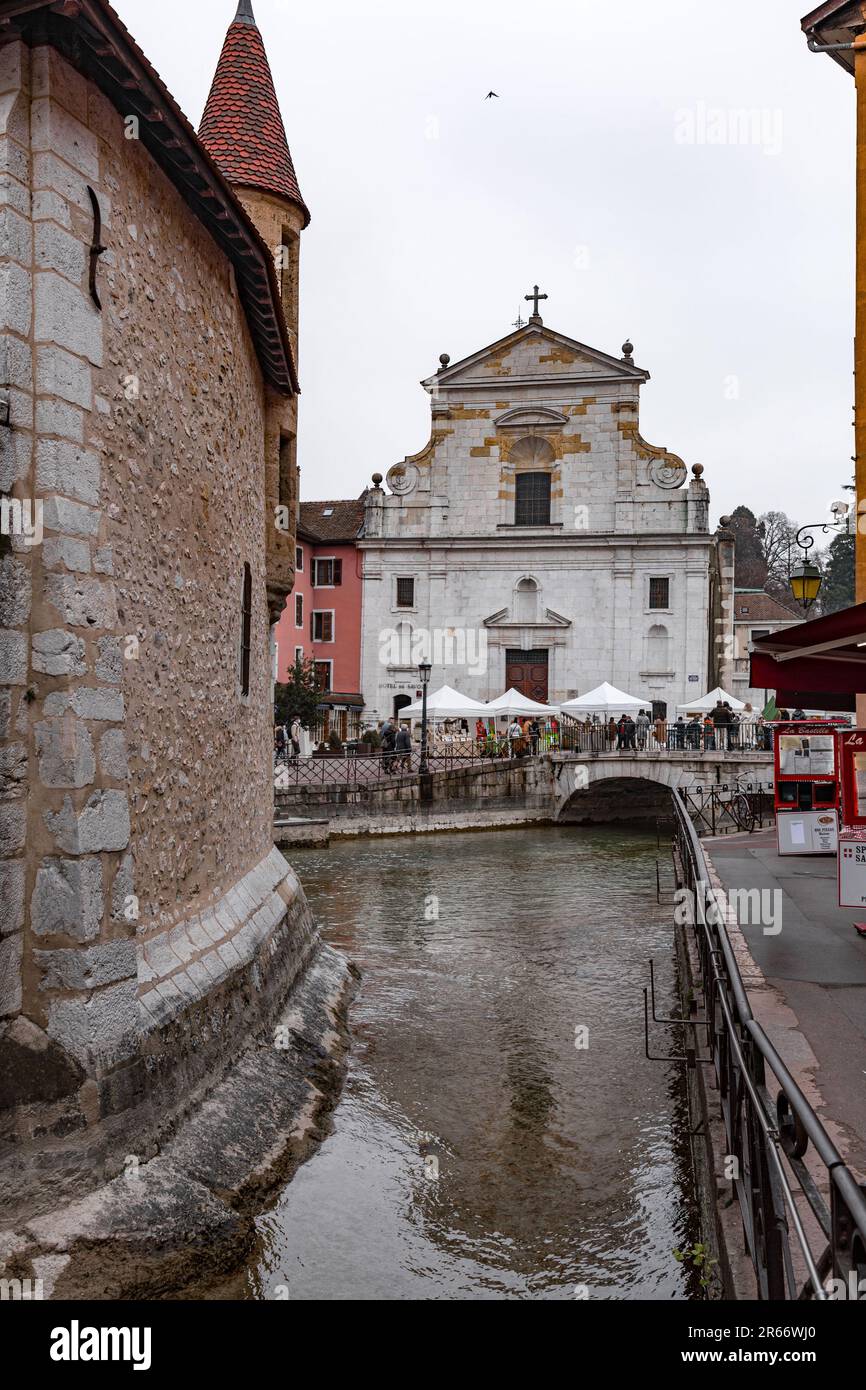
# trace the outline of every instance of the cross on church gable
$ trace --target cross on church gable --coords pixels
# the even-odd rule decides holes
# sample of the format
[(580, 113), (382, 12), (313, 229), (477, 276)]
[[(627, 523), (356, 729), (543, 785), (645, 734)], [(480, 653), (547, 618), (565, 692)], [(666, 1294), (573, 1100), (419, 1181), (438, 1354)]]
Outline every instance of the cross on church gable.
[(525, 300), (533, 302), (533, 313), (529, 322), (540, 322), (541, 318), (539, 310), (539, 301), (545, 301), (550, 297), (545, 293), (541, 293), (537, 284), (535, 284), (533, 293), (525, 295)]

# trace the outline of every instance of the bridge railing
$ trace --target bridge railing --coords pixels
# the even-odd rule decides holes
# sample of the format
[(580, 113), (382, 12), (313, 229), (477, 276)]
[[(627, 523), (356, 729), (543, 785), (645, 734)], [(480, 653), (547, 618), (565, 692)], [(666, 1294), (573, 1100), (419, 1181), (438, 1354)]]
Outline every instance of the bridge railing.
[(753, 1014), (727, 929), (725, 906), (712, 888), (706, 857), (681, 795), (674, 790), (676, 844), (680, 884), (689, 891), (690, 919), (699, 960), (704, 1019), (696, 1016), (683, 1026), (695, 1030), (695, 1044), (685, 1044), (696, 1062), (712, 1066), (718, 1088), (733, 1195), (737, 1200), (760, 1299), (777, 1300), (860, 1296), (866, 1295), (866, 1196), (760, 1023)]
[(589, 724), (563, 720), (561, 735), (562, 751), (595, 753), (634, 752), (697, 754), (707, 752), (749, 753), (772, 751), (772, 731), (761, 721), (740, 720), (737, 724), (708, 726), (694, 721), (658, 720), (645, 727), (636, 725), (625, 733), (607, 724)]

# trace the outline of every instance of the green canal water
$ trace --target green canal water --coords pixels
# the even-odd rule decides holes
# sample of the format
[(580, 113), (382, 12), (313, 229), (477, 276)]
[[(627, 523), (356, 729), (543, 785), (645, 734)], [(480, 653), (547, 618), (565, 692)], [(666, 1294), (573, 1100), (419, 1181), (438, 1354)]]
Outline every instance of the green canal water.
[[(656, 839), (638, 832), (570, 827), (341, 842), (324, 852), (296, 852), (292, 859), (327, 940), (358, 963), (364, 977), (351, 1014), (353, 1045), (345, 1093), (333, 1116), (333, 1132), (259, 1223), (260, 1249), (227, 1296), (290, 1300), (521, 1299), (684, 1299), (700, 1295), (692, 1276), (672, 1252), (698, 1239), (681, 1069), (644, 1058), (642, 992), (652, 955), (660, 978), (659, 1014), (676, 1014), (670, 909), (656, 906)], [(678, 1031), (655, 1029), (655, 1052), (678, 1051)]]

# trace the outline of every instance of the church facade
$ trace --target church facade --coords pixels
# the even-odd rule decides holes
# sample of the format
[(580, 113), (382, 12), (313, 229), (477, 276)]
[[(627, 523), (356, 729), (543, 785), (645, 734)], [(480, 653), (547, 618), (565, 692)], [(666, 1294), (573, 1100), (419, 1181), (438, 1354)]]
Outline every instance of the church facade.
[(689, 472), (680, 457), (645, 442), (639, 431), (640, 390), (650, 375), (635, 364), (630, 342), (619, 359), (587, 346), (544, 325), (537, 303), (527, 326), (455, 364), (443, 355), (439, 371), (421, 384), (431, 397), (432, 434), (426, 447), (389, 470), (385, 492), (378, 474), (366, 498), (363, 551), (363, 685), (370, 718), (391, 715), (417, 697), (419, 659), (433, 662), (431, 687), (446, 683), (477, 699), (491, 699), (513, 685), (535, 699), (560, 703), (607, 681), (645, 700), (657, 715), (675, 715), (676, 705), (708, 689), (727, 672), (733, 573), (720, 540), (709, 530), (709, 495), (700, 463)]

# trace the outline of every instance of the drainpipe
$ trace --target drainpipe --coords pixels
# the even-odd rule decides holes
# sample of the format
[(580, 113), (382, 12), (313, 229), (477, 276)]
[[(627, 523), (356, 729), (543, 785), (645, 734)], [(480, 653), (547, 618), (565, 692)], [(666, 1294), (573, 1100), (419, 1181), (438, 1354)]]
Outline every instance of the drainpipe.
[(825, 53), (839, 51), (848, 51), (853, 50), (856, 46), (854, 42), (840, 43), (826, 45), (822, 45), (814, 38), (807, 39), (807, 45), (810, 51), (814, 53)]

